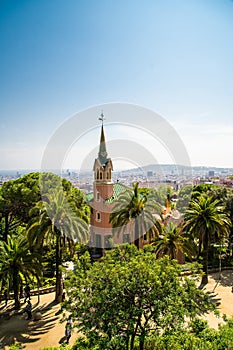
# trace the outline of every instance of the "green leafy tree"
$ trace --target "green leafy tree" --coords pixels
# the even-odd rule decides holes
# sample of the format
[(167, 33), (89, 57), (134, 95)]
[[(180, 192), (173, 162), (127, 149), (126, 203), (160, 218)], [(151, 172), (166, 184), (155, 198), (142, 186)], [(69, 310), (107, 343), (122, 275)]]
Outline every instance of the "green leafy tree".
[(210, 190), (211, 192), (214, 188), (218, 188), (214, 185), (212, 184), (198, 184), (193, 187), (193, 192), (192, 199), (194, 199), (198, 197), (199, 195), (203, 195), (207, 194)]
[(162, 329), (165, 334), (173, 330), (182, 330), (187, 319), (195, 317), (197, 313), (201, 315), (214, 307), (205, 293), (196, 287), (195, 282), (188, 278), (180, 276), (180, 268), (175, 260), (169, 260), (166, 256), (158, 261), (153, 253), (144, 253), (133, 245), (129, 245), (107, 252), (101, 263), (96, 261), (86, 272), (85, 276), (81, 270), (76, 268), (76, 273), (72, 273), (67, 281), (67, 288), (68, 298), (64, 305), (67, 311), (71, 312), (77, 328), (90, 339), (97, 339), (97, 341), (106, 337), (110, 344), (118, 334), (124, 334), (124, 344), (121, 348), (133, 350), (137, 338), (140, 350), (144, 349), (145, 340), (153, 332), (159, 335)]
[(171, 222), (168, 226), (163, 227), (162, 235), (155, 239), (155, 240), (152, 244), (155, 253), (158, 258), (164, 255), (168, 255), (172, 259), (176, 259), (179, 252), (185, 253), (191, 260), (195, 253), (195, 245), (193, 241), (188, 236), (181, 232), (182, 229)]
[(160, 225), (157, 219), (152, 215), (156, 213), (161, 212), (161, 208), (155, 200), (154, 196), (147, 190), (138, 188), (138, 183), (134, 183), (132, 190), (130, 189), (121, 194), (113, 209), (112, 213), (110, 215), (110, 222), (117, 233), (119, 234), (127, 229), (131, 228), (131, 234), (133, 235), (135, 244), (139, 249), (140, 245), (140, 238), (145, 234), (149, 235), (150, 238), (157, 236), (160, 231)]
[(223, 325), (220, 325), (219, 328), (218, 336), (216, 340), (217, 349), (226, 350), (231, 350), (233, 347), (232, 338), (233, 340), (233, 317), (230, 318), (225, 320), (227, 322)]
[(52, 244), (55, 242), (56, 258), (56, 265), (55, 269), (56, 273), (56, 289), (55, 300), (61, 303), (63, 290), (62, 287), (62, 272), (61, 268), (62, 264), (62, 247), (64, 247), (66, 242), (68, 242), (70, 249), (75, 242), (86, 243), (88, 235), (88, 231), (87, 216), (84, 221), (84, 215), (81, 210), (76, 209), (75, 213), (69, 204), (63, 191), (58, 189), (58, 191), (53, 192), (46, 197), (38, 206), (39, 210), (39, 214), (31, 223), (28, 229), (28, 235), (31, 246), (40, 247), (46, 242)]
[(20, 308), (19, 295), (19, 288), (20, 284), (24, 281), (29, 281), (32, 277), (36, 277), (39, 283), (41, 275), (41, 260), (39, 255), (35, 252), (30, 251), (28, 242), (25, 235), (15, 236), (11, 237), (10, 234), (7, 238), (7, 242), (0, 242), (0, 281), (1, 289), (4, 285), (9, 291), (13, 290), (14, 294), (15, 308), (18, 309)]
[(45, 196), (54, 190), (59, 188), (64, 191), (69, 198), (71, 205), (79, 207), (84, 205), (84, 196), (80, 190), (73, 188), (71, 183), (67, 180), (63, 179), (59, 176), (52, 173), (44, 173), (34, 172), (25, 175), (17, 180), (11, 180), (4, 183), (0, 189), (0, 209), (1, 233), (4, 240), (6, 241), (9, 233), (14, 230), (20, 225), (26, 226), (35, 213), (31, 209)]
[(28, 174), (16, 180), (11, 180), (4, 183), (0, 189), (0, 211), (3, 230), (3, 239), (7, 242), (7, 237), (10, 232), (13, 231), (20, 225), (26, 224), (29, 220), (30, 217), (29, 214), (30, 209), (40, 200), (40, 193), (38, 183), (39, 173), (31, 173), (33, 174)]
[(228, 194), (228, 189), (225, 187), (221, 187), (213, 186), (205, 193), (209, 196), (214, 200), (218, 200), (219, 201), (224, 205), (227, 198)]
[(197, 199), (193, 199), (190, 203), (189, 207), (186, 211), (185, 218), (184, 229), (195, 237), (198, 237), (198, 257), (201, 256), (203, 260), (203, 271), (202, 284), (208, 284), (208, 255), (209, 243), (211, 239), (211, 236), (216, 235), (221, 236), (228, 235), (231, 224), (229, 217), (227, 215), (225, 208), (218, 200), (214, 200), (210, 197), (203, 196), (199, 196)]

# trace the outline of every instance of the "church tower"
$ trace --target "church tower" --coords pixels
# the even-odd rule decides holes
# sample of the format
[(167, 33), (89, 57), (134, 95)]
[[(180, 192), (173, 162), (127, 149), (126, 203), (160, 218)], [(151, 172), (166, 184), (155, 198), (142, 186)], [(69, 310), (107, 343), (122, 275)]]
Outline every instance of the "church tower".
[(90, 219), (91, 229), (91, 236), (92, 244), (98, 252), (102, 255), (104, 249), (108, 249), (111, 248), (112, 232), (112, 227), (109, 223), (109, 218), (112, 208), (111, 204), (106, 203), (108, 199), (112, 197), (114, 192), (114, 185), (112, 179), (112, 175), (113, 167), (112, 162), (107, 153), (106, 146), (103, 122), (104, 120), (104, 116), (102, 112), (100, 119), (102, 121), (101, 130), (99, 149), (98, 156), (95, 160), (93, 170), (94, 174), (93, 191), (93, 198), (91, 202), (91, 215)]

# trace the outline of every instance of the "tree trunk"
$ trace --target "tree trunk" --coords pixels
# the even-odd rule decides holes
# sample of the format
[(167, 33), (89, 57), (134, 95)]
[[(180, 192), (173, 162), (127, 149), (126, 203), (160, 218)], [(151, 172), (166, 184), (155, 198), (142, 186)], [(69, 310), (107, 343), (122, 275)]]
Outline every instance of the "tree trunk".
[(137, 217), (133, 220), (135, 220), (134, 226), (135, 230), (135, 239), (134, 243), (138, 249), (140, 248), (140, 244), (139, 229), (137, 220), (139, 220), (139, 218)]
[(145, 337), (143, 334), (140, 338), (139, 343), (139, 350), (143, 350), (144, 349), (144, 345)]
[(126, 342), (126, 350), (129, 350), (129, 336), (127, 333)]
[(138, 318), (138, 320), (136, 324), (134, 332), (132, 333), (130, 345), (130, 350), (133, 350), (134, 346), (135, 336), (136, 338), (137, 333), (141, 318), (141, 315), (139, 315)]
[(15, 269), (13, 275), (13, 285), (14, 299), (15, 303), (14, 307), (16, 310), (20, 309), (19, 292), (18, 276), (18, 272), (17, 269)]
[(55, 301), (61, 303), (62, 301), (63, 288), (62, 283), (62, 272), (60, 268), (62, 263), (62, 256), (61, 245), (61, 241), (60, 236), (56, 236), (56, 282)]
[(176, 256), (175, 251), (175, 247), (173, 246), (171, 247), (170, 248), (170, 254), (171, 260), (175, 259)]
[(38, 305), (40, 302), (40, 293), (39, 284), (37, 285), (38, 295)]
[(198, 260), (201, 255), (201, 251), (202, 241), (199, 237), (198, 250), (197, 259), (198, 257)]
[(203, 274), (201, 283), (202, 285), (206, 285), (208, 282), (208, 245), (209, 237), (208, 232), (207, 232), (204, 237), (203, 242), (203, 273), (205, 274)]
[(134, 346), (135, 334), (132, 334), (130, 341), (130, 350), (133, 350)]

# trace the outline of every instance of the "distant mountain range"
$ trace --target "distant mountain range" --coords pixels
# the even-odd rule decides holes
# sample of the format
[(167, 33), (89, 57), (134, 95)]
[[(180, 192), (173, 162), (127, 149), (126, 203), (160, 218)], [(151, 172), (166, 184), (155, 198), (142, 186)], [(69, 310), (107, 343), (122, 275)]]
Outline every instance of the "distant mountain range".
[(127, 170), (122, 170), (121, 173), (129, 173), (147, 172), (151, 171), (154, 173), (161, 173), (159, 172), (166, 173), (179, 173), (186, 172), (184, 173), (191, 172), (203, 173), (206, 172), (213, 171), (216, 173), (233, 173), (233, 168), (212, 167), (206, 166), (194, 166), (192, 167), (180, 165), (170, 164), (149, 164), (151, 165), (147, 165), (140, 168), (136, 168)]

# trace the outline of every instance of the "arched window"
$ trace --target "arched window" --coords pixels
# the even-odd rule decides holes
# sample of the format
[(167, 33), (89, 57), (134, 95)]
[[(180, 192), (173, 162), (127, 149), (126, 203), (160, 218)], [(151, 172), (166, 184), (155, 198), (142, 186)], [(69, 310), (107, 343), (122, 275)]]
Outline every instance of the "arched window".
[(97, 168), (96, 177), (97, 181), (99, 178), (99, 169)]
[(96, 200), (99, 201), (100, 199), (100, 193), (98, 192), (96, 192)]
[(101, 181), (103, 178), (103, 173), (101, 171), (99, 175), (101, 175), (99, 177)]

